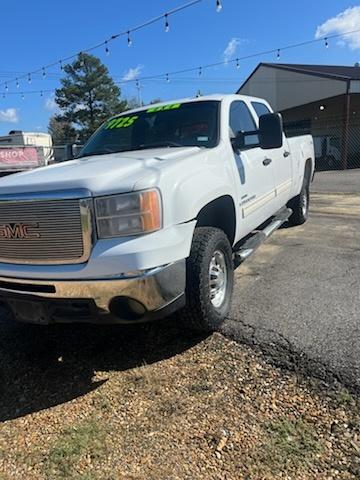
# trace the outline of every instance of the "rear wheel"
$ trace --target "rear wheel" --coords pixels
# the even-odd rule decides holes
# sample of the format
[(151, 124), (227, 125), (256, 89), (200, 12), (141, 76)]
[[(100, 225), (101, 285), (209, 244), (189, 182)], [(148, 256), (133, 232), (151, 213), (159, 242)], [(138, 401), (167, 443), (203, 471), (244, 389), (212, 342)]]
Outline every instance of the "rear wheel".
[(187, 262), (186, 306), (180, 313), (187, 327), (198, 332), (210, 332), (218, 330), (224, 321), (230, 309), (233, 286), (233, 267), (232, 248), (226, 235), (222, 230), (210, 227), (200, 227), (195, 230), (190, 255)]
[(303, 185), (300, 194), (294, 198), (288, 203), (288, 207), (292, 209), (293, 212), (289, 219), (289, 224), (292, 226), (302, 225), (307, 221), (309, 214), (310, 187), (310, 181), (308, 175), (305, 175)]

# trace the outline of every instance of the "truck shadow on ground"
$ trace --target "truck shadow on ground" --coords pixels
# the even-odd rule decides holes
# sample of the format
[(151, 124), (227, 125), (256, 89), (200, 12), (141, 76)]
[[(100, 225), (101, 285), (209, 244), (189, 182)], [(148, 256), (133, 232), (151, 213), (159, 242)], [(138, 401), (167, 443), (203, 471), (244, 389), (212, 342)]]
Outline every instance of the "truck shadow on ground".
[(204, 338), (191, 335), (184, 332), (176, 320), (171, 318), (145, 325), (123, 326), (70, 325), (36, 326), (17, 323), (11, 320), (7, 312), (0, 306), (0, 421), (9, 420), (64, 403), (90, 392), (107, 381), (93, 381), (94, 371), (122, 371), (166, 359), (189, 349)]

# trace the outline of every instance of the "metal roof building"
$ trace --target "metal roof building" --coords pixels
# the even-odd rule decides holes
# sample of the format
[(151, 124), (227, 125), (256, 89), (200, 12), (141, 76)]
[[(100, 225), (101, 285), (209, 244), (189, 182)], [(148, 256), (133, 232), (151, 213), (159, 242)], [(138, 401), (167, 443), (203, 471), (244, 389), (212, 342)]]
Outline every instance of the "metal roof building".
[(261, 63), (239, 89), (237, 93), (266, 98), (275, 110), (283, 114), (285, 125), (288, 135), (311, 131), (314, 137), (318, 169), (360, 167), (360, 67), (342, 66)]

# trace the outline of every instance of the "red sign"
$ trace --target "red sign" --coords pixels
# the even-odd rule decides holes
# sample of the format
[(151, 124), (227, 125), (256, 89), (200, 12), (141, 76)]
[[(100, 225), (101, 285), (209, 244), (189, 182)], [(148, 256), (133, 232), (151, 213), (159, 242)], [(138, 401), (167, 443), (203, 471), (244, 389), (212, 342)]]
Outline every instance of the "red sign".
[(40, 161), (37, 150), (36, 148), (0, 148), (0, 170), (2, 167), (15, 168), (32, 168), (40, 166)]

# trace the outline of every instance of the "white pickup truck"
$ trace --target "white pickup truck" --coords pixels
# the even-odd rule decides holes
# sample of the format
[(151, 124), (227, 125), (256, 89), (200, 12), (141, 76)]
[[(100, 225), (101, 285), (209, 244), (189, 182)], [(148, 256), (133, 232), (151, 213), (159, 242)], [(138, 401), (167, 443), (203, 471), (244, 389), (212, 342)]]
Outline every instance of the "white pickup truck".
[(219, 328), (230, 308), (233, 286), (233, 272), (268, 236), (285, 222), (294, 225), (302, 224), (308, 217), (309, 188), (314, 172), (314, 147), (311, 135), (287, 139), (283, 133), (281, 115), (273, 113), (265, 100), (237, 95), (213, 95), (154, 105), (126, 112), (109, 120), (91, 137), (78, 158), (72, 161), (10, 176), (0, 180), (0, 295), (10, 308), (17, 320), (42, 324), (57, 322), (133, 323), (163, 317), (177, 310), (188, 327), (198, 331), (212, 331)]

